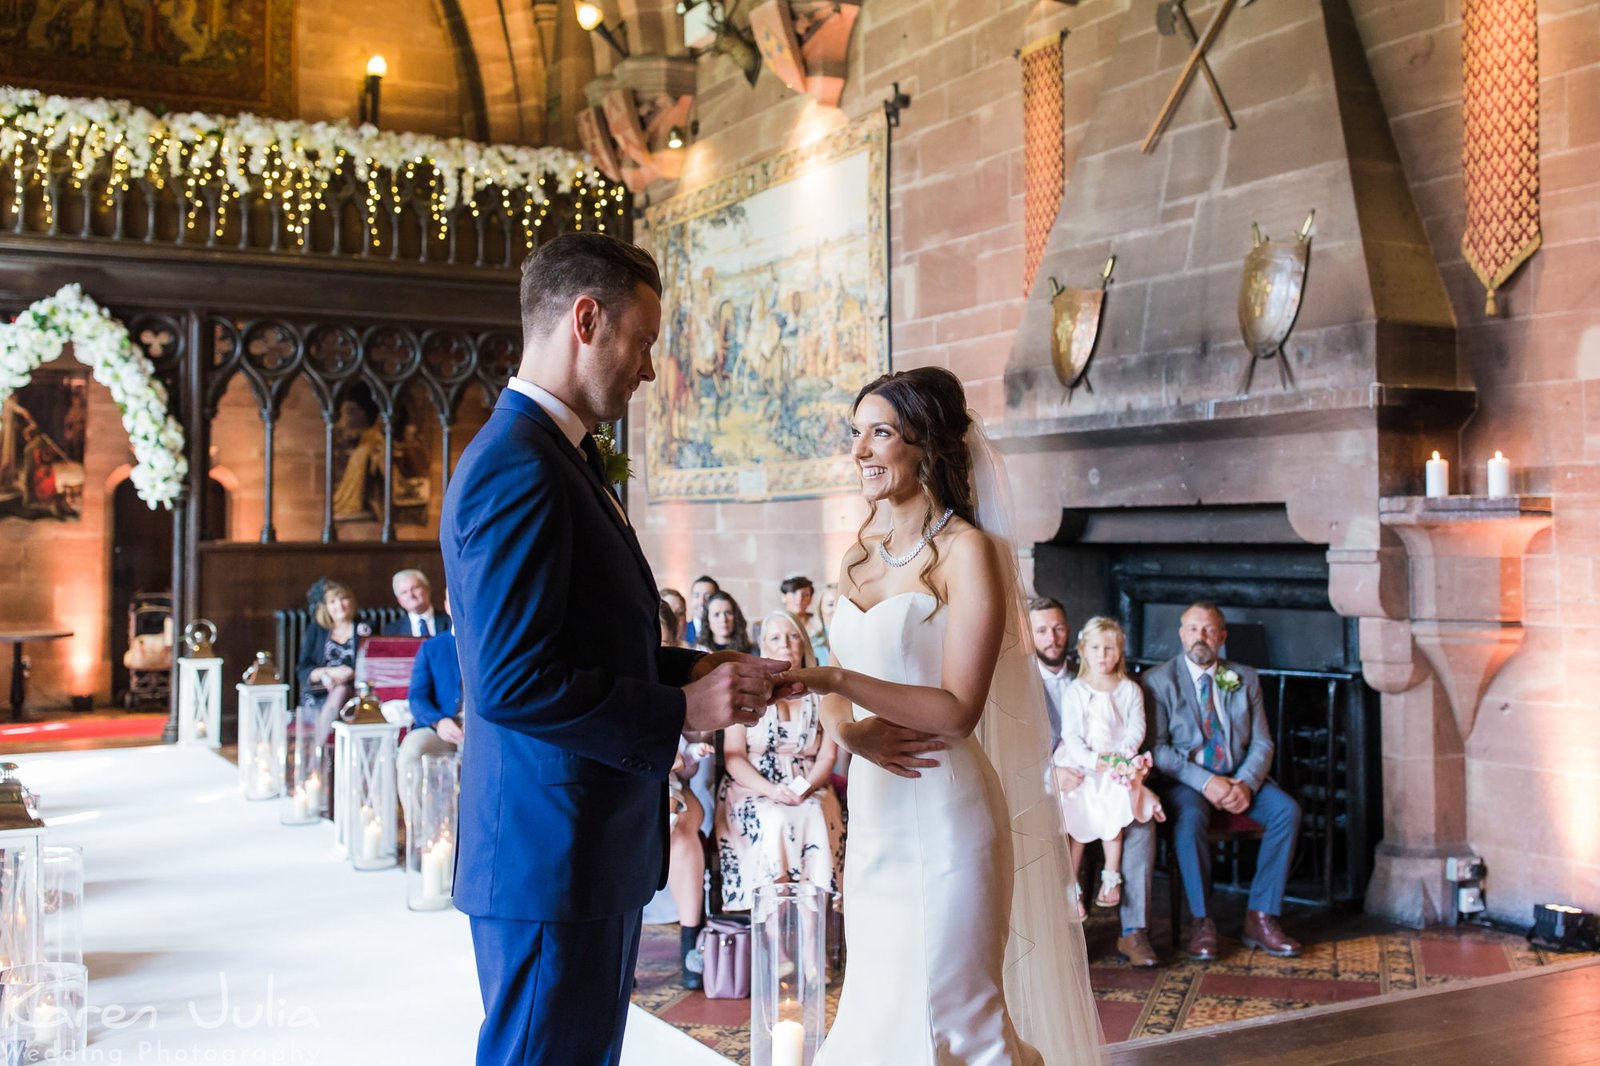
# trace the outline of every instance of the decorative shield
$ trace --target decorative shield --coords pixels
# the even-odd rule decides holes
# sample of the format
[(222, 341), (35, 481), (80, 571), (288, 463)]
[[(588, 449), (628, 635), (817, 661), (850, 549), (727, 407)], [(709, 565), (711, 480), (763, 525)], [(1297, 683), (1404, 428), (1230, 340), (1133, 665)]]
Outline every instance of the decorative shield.
[(1097, 339), (1106, 289), (1116, 259), (1113, 255), (1107, 262), (1101, 276), (1101, 287), (1097, 289), (1063, 288), (1052, 277), (1052, 360), (1058, 378), (1068, 391), (1069, 403), (1073, 389), (1081, 384), (1093, 391), (1087, 380), (1087, 372)]
[(794, 29), (788, 0), (767, 0), (750, 10), (749, 17), (750, 26), (763, 59), (778, 78), (791, 89), (798, 92), (806, 92), (807, 82), (801, 58), (801, 48)]
[(1269, 358), (1279, 350), (1291, 331), (1301, 303), (1309, 256), (1310, 232), (1314, 211), (1307, 219), (1296, 240), (1287, 242), (1263, 239), (1258, 226), (1253, 228), (1254, 246), (1247, 256), (1238, 305), (1239, 320), (1245, 343), (1255, 358)]
[(576, 115), (576, 124), (582, 146), (596, 162), (604, 174), (612, 181), (622, 181), (622, 168), (614, 144), (606, 127), (602, 124), (599, 112), (593, 108), (585, 108)]
[(649, 166), (650, 154), (640, 122), (637, 105), (630, 89), (619, 87), (607, 92), (603, 99), (603, 108), (608, 128), (621, 149), (624, 156), (643, 166)]

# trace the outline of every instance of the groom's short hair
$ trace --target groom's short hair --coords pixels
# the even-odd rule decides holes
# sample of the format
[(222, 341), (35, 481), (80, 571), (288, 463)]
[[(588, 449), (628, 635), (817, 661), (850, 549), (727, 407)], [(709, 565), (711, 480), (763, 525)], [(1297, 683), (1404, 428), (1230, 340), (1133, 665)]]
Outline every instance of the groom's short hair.
[(659, 270), (651, 254), (633, 244), (602, 233), (584, 232), (561, 235), (545, 243), (523, 262), (520, 286), (521, 315), (525, 344), (550, 329), (580, 295), (590, 295), (613, 313), (620, 313), (634, 297), (637, 284), (645, 284), (659, 296), (663, 292)]

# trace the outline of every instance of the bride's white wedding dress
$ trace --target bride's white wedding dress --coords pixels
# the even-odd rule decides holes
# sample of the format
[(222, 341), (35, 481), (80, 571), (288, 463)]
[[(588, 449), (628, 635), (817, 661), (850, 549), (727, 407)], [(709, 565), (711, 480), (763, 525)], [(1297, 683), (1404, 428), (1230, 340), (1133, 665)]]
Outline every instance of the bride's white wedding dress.
[[(852, 761), (843, 896), (848, 963), (836, 1020), (815, 1062), (816, 1066), (1031, 1066), (1045, 1060), (1019, 1038), (1005, 999), (1003, 974), (1014, 878), (1012, 839), (1001, 781), (975, 736), (970, 736), (931, 756), (941, 764), (913, 780), (896, 776), (860, 757)], [(866, 611), (842, 596), (831, 625), (830, 644), (840, 665), (860, 673), (901, 684), (940, 687), (947, 609), (927, 618), (938, 604), (930, 593), (910, 592), (889, 597)], [(853, 710), (858, 720), (872, 714), (859, 706)]]

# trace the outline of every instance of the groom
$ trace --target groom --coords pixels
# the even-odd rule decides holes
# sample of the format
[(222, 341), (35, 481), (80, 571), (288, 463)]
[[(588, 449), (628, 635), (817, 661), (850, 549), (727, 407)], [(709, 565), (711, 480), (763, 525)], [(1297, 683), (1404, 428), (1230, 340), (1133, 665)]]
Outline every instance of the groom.
[(654, 377), (650, 352), (659, 330), (661, 284), (654, 260), (630, 243), (582, 232), (551, 240), (525, 262), (520, 289), (525, 353), (489, 420), (464, 452), (446, 495), (439, 537), (453, 603), (471, 743), (464, 747), (455, 903), (469, 915), (485, 1014), (477, 1051), (479, 1065), (612, 1066), (619, 1061), (644, 905), (667, 876), (667, 780), (681, 732), (755, 723), (771, 693), (773, 676), (789, 664), (729, 654), (710, 656), (659, 646), (657, 586), (628, 521), (608, 486), (592, 432), (600, 422), (621, 418), (636, 387)]

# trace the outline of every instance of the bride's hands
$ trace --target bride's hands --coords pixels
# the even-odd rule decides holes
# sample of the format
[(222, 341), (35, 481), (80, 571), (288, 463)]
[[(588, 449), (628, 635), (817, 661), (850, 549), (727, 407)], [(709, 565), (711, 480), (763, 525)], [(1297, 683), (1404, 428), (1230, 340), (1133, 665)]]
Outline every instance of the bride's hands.
[(904, 728), (876, 716), (857, 721), (844, 723), (839, 728), (838, 742), (854, 755), (864, 758), (896, 776), (914, 779), (921, 776), (919, 769), (937, 767), (939, 761), (925, 757), (929, 753), (945, 750), (948, 745), (936, 735)]

